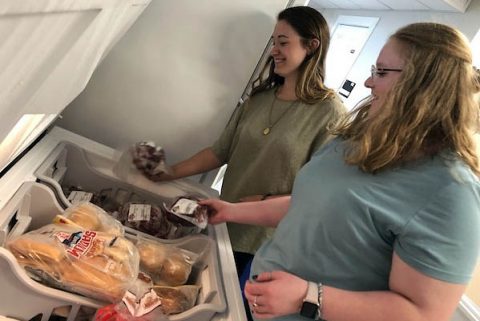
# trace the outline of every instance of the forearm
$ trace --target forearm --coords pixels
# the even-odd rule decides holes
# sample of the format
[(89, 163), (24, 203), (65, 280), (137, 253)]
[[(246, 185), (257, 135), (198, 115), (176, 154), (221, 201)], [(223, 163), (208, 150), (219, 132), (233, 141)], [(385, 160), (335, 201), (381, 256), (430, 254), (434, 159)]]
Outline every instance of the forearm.
[(242, 202), (246, 202), (263, 201), (269, 199), (277, 198), (282, 197), (288, 196), (291, 194), (257, 194), (255, 195), (251, 195), (244, 197), (241, 198), (237, 201)]
[(377, 291), (361, 292), (347, 291), (335, 288), (324, 286), (323, 309), (323, 314), (322, 318), (329, 321), (348, 321), (352, 320), (361, 321), (381, 321), (385, 320), (394, 321), (449, 321), (461, 297), (462, 289), (462, 285), (455, 285), (448, 295), (442, 295), (442, 290), (438, 291), (432, 289), (421, 294), (427, 297), (423, 300), (417, 300), (393, 291)]
[(255, 225), (270, 227), (276, 227), (280, 221), (285, 215), (287, 213), (290, 202), (290, 196), (284, 196), (256, 202), (244, 202), (235, 204), (235, 209), (228, 217), (227, 221), (237, 223)]
[(354, 292), (324, 286), (324, 296), (322, 318), (329, 321), (348, 321), (352, 320), (361, 321), (382, 321), (387, 320), (391, 321), (422, 320), (426, 320), (415, 305), (405, 297), (390, 291)]
[(175, 178), (180, 178), (198, 174), (206, 172), (219, 167), (223, 164), (218, 160), (218, 159), (210, 147), (204, 149), (191, 157), (187, 159), (172, 166), (173, 176)]

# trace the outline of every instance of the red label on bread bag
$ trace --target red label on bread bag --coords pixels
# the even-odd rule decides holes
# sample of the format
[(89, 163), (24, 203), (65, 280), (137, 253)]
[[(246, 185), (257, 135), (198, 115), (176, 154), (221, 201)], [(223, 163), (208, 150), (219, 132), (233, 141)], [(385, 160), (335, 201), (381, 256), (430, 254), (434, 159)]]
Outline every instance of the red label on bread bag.
[(71, 234), (70, 238), (62, 242), (70, 247), (66, 250), (71, 255), (76, 258), (80, 258), (83, 255), (88, 252), (94, 242), (95, 236), (98, 234), (94, 231), (86, 231), (82, 232), (79, 232)]

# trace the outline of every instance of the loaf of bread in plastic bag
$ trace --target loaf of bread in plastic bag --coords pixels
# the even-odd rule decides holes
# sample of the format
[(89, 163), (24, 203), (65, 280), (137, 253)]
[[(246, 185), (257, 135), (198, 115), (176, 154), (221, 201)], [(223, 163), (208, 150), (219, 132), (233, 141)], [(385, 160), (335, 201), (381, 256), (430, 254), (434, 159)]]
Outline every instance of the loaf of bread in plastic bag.
[(6, 246), (13, 254), (21, 265), (37, 279), (50, 286), (81, 294), (89, 297), (112, 302), (120, 300), (126, 291), (136, 279), (139, 269), (139, 256), (136, 247), (129, 241), (122, 237), (97, 231), (83, 230), (68, 224), (49, 224), (39, 229), (28, 232), (9, 241)]

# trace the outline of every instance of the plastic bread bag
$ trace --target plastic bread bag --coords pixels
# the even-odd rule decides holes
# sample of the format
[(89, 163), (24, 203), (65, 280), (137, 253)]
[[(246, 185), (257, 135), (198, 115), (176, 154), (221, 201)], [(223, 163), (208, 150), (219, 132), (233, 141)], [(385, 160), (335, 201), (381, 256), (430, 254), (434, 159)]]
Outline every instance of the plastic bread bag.
[(140, 258), (140, 268), (152, 277), (154, 284), (159, 285), (165, 285), (176, 286), (185, 284), (189, 278), (193, 266), (197, 261), (199, 257), (199, 254), (183, 249), (172, 244), (167, 244), (154, 240), (143, 238), (139, 238), (136, 244)]
[(176, 314), (184, 312), (194, 307), (196, 302), (200, 287), (195, 285), (184, 285), (182, 286), (173, 287), (165, 286), (154, 286), (153, 289), (160, 299), (162, 303), (156, 308), (161, 310), (163, 314), (168, 315)]
[(188, 227), (195, 227), (199, 230), (205, 229), (208, 223), (208, 214), (209, 208), (206, 206), (198, 204), (199, 199), (189, 196), (181, 196), (172, 202), (171, 206), (167, 206), (164, 202), (164, 207), (167, 213), (167, 217), (169, 221)]
[(139, 269), (139, 256), (136, 247), (129, 241), (122, 237), (95, 231), (83, 230), (69, 224), (49, 224), (37, 230), (32, 231), (14, 238), (7, 243), (7, 247), (13, 254), (21, 265), (38, 280), (50, 286), (81, 294), (96, 299), (113, 302), (120, 300), (126, 291), (130, 287), (137, 277)]
[(137, 203), (131, 202), (121, 207), (118, 212), (117, 215), (118, 220), (125, 226), (129, 227), (147, 234), (160, 238), (165, 239), (169, 238), (172, 228), (172, 224), (166, 219), (164, 211), (162, 208), (154, 204)]
[(82, 202), (69, 207), (64, 211), (63, 216), (67, 219), (76, 224), (84, 229), (98, 231), (120, 236), (123, 236), (125, 231), (121, 223), (112, 217), (100, 207), (88, 202)]

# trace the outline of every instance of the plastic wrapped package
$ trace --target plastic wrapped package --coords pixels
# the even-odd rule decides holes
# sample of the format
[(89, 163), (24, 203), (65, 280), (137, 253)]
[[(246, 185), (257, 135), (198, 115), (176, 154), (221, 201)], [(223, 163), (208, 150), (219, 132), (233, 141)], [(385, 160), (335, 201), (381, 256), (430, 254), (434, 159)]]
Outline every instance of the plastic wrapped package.
[(144, 173), (148, 176), (153, 176), (157, 175), (161, 173), (171, 173), (171, 169), (166, 165), (165, 160), (165, 153), (162, 147), (158, 146), (153, 142), (141, 142), (137, 143), (132, 147), (131, 151), (133, 162), (138, 170)]
[(164, 204), (162, 207), (149, 203), (144, 203), (130, 202), (121, 207), (118, 212), (112, 214), (125, 226), (126, 226), (161, 239), (176, 239), (190, 235), (200, 233), (206, 227), (208, 219), (207, 208), (203, 206), (198, 205), (197, 201), (191, 198), (186, 198), (183, 197), (175, 199), (172, 208)]
[(106, 306), (98, 310), (95, 316), (95, 321), (131, 321), (135, 320), (148, 321), (154, 321), (169, 320), (168, 316), (184, 312), (195, 306), (200, 288), (200, 286), (194, 285), (186, 285), (174, 287), (168, 286), (153, 286), (147, 275), (141, 272), (135, 284), (125, 294), (121, 301), (112, 305)]
[(71, 206), (64, 211), (63, 216), (84, 229), (98, 231), (120, 236), (124, 236), (124, 229), (121, 223), (111, 216), (101, 208), (89, 202), (83, 202)]
[(170, 221), (186, 227), (193, 227), (202, 230), (206, 228), (208, 221), (208, 213), (209, 209), (207, 206), (201, 205), (197, 202), (200, 200), (192, 196), (186, 197), (183, 196), (176, 199), (170, 206), (164, 205), (165, 209), (167, 213), (167, 217)]
[(171, 174), (171, 170), (169, 166), (166, 165), (165, 158), (165, 153), (161, 146), (156, 146), (154, 142), (139, 142), (126, 149), (122, 152), (116, 165), (114, 166), (113, 171), (121, 180), (129, 181), (129, 179), (134, 173), (139, 171), (146, 176), (151, 178), (162, 173)]
[(168, 317), (166, 315), (153, 312), (146, 313), (142, 315), (136, 315), (132, 314), (126, 305), (122, 302), (113, 304), (98, 309), (94, 317), (94, 321), (169, 321)]
[(103, 307), (98, 310), (93, 321), (165, 321), (169, 320), (168, 316), (181, 313), (190, 309), (195, 305), (200, 287), (193, 285), (185, 285), (176, 287), (159, 286), (155, 286), (144, 293), (141, 297), (137, 297), (129, 292), (124, 297), (121, 302)]
[(189, 251), (178, 247), (173, 244), (166, 244), (153, 240), (139, 239), (136, 245), (139, 252), (140, 262), (140, 268), (151, 276), (155, 285), (165, 285), (176, 286), (185, 284), (189, 278), (193, 266), (197, 261), (200, 255), (200, 254)]
[(126, 291), (133, 283), (137, 277), (139, 269), (139, 255), (135, 246), (129, 241), (122, 237), (97, 231), (83, 230), (68, 224), (50, 224), (14, 238), (7, 243), (7, 247), (13, 254), (19, 263), (38, 280), (50, 286), (81, 294), (96, 299), (113, 302), (120, 300)]
[(159, 238), (166, 239), (173, 237), (173, 233), (176, 229), (172, 228), (172, 224), (166, 219), (164, 211), (161, 207), (153, 204), (135, 203), (131, 202), (126, 204), (120, 208), (117, 214), (117, 218), (123, 225), (148, 234)]
[(160, 299), (161, 303), (158, 308), (166, 315), (177, 314), (186, 311), (190, 309), (195, 305), (200, 287), (195, 285), (184, 285), (182, 286), (173, 287), (163, 286), (154, 286), (153, 289)]

